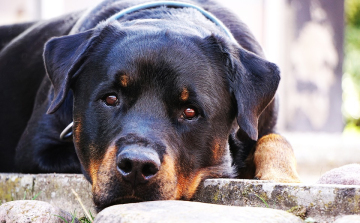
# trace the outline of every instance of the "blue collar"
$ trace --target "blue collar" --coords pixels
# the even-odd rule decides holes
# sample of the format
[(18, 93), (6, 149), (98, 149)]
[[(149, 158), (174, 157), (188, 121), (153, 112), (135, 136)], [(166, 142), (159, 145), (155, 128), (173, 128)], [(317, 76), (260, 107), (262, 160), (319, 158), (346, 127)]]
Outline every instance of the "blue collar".
[(182, 2), (168, 1), (158, 1), (154, 2), (150, 2), (133, 6), (128, 8), (124, 9), (108, 18), (107, 21), (112, 21), (117, 20), (123, 17), (128, 14), (141, 10), (146, 9), (163, 6), (176, 7), (184, 7), (193, 8), (199, 11), (200, 12), (207, 18), (221, 28), (234, 43), (238, 43), (237, 42), (232, 34), (228, 28), (218, 19), (212, 14), (202, 8), (192, 4)]

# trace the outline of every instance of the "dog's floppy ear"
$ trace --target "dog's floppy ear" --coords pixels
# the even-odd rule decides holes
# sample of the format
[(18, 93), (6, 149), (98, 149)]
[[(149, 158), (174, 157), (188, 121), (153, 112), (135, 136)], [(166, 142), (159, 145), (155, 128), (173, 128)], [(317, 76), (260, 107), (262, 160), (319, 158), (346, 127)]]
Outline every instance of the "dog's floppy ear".
[(47, 74), (50, 79), (54, 89), (54, 95), (50, 106), (47, 112), (48, 114), (52, 114), (58, 109), (65, 99), (67, 93), (70, 87), (71, 81), (81, 69), (82, 64), (85, 59), (87, 50), (91, 44), (91, 43), (94, 38), (92, 29), (85, 32), (77, 34), (67, 36), (52, 38), (46, 43), (43, 56), (46, 70)]
[(256, 141), (258, 138), (258, 121), (259, 117), (264, 110), (273, 99), (280, 80), (280, 71), (276, 65), (263, 59), (260, 57), (242, 48), (237, 46), (233, 51), (228, 53), (230, 60), (230, 69), (229, 73), (230, 85), (231, 90), (236, 100), (237, 106), (237, 121), (240, 128), (238, 134), (239, 137), (243, 139), (250, 139)]

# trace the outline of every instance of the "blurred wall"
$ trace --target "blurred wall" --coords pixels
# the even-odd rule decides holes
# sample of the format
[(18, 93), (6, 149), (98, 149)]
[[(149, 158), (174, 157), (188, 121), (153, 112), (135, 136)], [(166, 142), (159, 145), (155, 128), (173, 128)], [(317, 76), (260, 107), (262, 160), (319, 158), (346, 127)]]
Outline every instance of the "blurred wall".
[(341, 111), (342, 97), (342, 90), (341, 86), (342, 76), (344, 21), (344, 0), (287, 0), (288, 19), (286, 27), (290, 28), (286, 34), (289, 44), (285, 54), (287, 56), (285, 64), (286, 78), (283, 84), (285, 84), (284, 104), (282, 111), (285, 118), (285, 129), (292, 131), (311, 131), (334, 132), (341, 132), (343, 128), (343, 120)]
[(0, 25), (30, 21), (42, 19), (46, 19), (58, 16), (65, 13), (74, 11), (78, 10), (82, 10), (99, 2), (101, 0), (10, 0), (0, 0)]
[(40, 7), (38, 4), (41, 2), (37, 0), (10, 0), (12, 1), (4, 0), (0, 0), (0, 25), (7, 24), (23, 22), (39, 19), (40, 17), (40, 10), (39, 12)]

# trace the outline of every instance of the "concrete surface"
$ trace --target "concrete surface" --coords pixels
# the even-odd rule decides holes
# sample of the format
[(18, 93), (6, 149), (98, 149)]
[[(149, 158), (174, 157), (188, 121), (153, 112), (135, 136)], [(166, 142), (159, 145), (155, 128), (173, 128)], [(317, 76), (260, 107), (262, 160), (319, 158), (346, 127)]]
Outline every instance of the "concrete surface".
[(273, 183), (269, 181), (231, 180), (225, 179), (212, 179), (204, 181), (204, 186), (199, 192), (195, 200), (202, 202), (235, 206), (266, 207), (288, 211), (304, 219), (310, 217), (320, 222), (333, 222), (338, 216), (347, 215), (360, 214), (360, 186), (337, 185), (305, 184), (285, 184)]
[(74, 212), (78, 216), (85, 216), (84, 212), (72, 191), (70, 190), (72, 189), (79, 195), (87, 210), (95, 214), (95, 210), (93, 206), (91, 190), (91, 186), (81, 174), (40, 174), (36, 175), (20, 174), (0, 174), (0, 204), (10, 201), (21, 200), (37, 200), (49, 202), (50, 204), (60, 208), (73, 214)]

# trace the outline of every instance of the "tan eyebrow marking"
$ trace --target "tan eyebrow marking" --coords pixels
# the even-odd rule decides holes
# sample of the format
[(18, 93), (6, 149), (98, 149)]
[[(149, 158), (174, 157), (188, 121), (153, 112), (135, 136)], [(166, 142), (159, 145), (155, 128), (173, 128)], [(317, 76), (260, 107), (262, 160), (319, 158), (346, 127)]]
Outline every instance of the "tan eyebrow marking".
[(180, 98), (182, 101), (187, 101), (189, 98), (189, 92), (187, 88), (185, 87), (184, 87), (181, 93)]
[(125, 75), (121, 75), (120, 78), (120, 83), (122, 87), (127, 87), (129, 83), (129, 77), (128, 76), (124, 74)]

